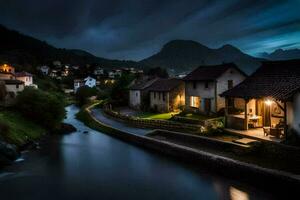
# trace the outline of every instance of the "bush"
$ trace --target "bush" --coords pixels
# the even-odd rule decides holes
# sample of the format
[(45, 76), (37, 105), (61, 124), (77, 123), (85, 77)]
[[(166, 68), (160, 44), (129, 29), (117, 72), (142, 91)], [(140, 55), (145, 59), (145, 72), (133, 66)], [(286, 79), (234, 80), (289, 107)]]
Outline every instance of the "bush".
[(83, 86), (79, 88), (78, 89), (75, 95), (76, 99), (78, 105), (81, 106), (87, 104), (89, 102), (89, 98), (93, 96), (97, 95), (97, 89), (95, 88), (91, 88), (87, 86)]
[(64, 101), (62, 97), (54, 93), (49, 93), (29, 87), (23, 90), (17, 97), (17, 102), (16, 107), (20, 113), (24, 116), (29, 118), (34, 121), (51, 130), (58, 127), (65, 116)]

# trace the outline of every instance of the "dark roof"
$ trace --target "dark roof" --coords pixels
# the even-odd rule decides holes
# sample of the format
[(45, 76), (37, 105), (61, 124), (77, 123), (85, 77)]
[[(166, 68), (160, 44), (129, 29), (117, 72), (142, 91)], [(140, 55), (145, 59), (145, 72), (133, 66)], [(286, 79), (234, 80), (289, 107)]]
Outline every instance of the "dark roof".
[(244, 72), (239, 69), (234, 63), (225, 63), (227, 64), (215, 65), (200, 66), (183, 78), (184, 81), (208, 81), (215, 80), (220, 77), (223, 73), (227, 71), (228, 69), (233, 68), (237, 70), (242, 74), (246, 76), (247, 76)]
[(262, 66), (255, 72), (235, 87), (229, 90), (224, 92), (221, 96), (235, 97), (250, 98), (255, 98), (270, 97), (274, 98), (278, 100), (285, 100), (291, 97), (294, 93), (300, 89), (300, 60), (289, 60), (285, 61), (273, 61), (263, 62)]
[(153, 91), (166, 92), (170, 91), (174, 89), (184, 82), (180, 79), (172, 78), (169, 79), (159, 79), (154, 82), (148, 89), (150, 90), (148, 91)]
[(21, 72), (16, 72), (15, 75), (17, 77), (32, 76), (33, 75), (27, 72), (23, 71)]
[(5, 80), (0, 80), (6, 83), (4, 84), (11, 85), (20, 84), (24, 84), (24, 82), (19, 80), (13, 80), (15, 79), (12, 80), (9, 79)]
[(153, 78), (153, 79), (145, 81), (144, 81), (140, 83), (135, 84), (128, 88), (131, 90), (143, 90), (149, 88), (154, 82), (158, 80), (157, 78)]

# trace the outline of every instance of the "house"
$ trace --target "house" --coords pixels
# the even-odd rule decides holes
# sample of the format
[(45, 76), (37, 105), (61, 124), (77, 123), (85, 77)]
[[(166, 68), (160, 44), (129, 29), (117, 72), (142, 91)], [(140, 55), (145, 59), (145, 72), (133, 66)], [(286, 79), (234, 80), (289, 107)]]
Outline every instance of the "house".
[(153, 79), (149, 79), (138, 82), (133, 85), (129, 87), (129, 106), (132, 108), (137, 109), (141, 109), (145, 106), (150, 106), (148, 105), (149, 99), (149, 92), (148, 88), (158, 79), (154, 78)]
[(85, 83), (86, 86), (91, 87), (96, 87), (96, 79), (90, 76), (89, 76), (84, 79)]
[(42, 66), (39, 68), (42, 74), (44, 75), (48, 75), (49, 73), (49, 69), (51, 69), (47, 66), (46, 65)]
[(3, 106), (9, 106), (15, 103), (16, 99), (17, 93), (23, 91), (25, 86), (24, 87), (24, 82), (21, 82), (23, 81), (12, 79), (14, 80), (7, 79), (5, 80), (0, 80), (0, 105)]
[(190, 73), (183, 79), (185, 82), (185, 107), (187, 111), (203, 113), (204, 114), (212, 114), (217, 113), (221, 109), (225, 107), (225, 98), (220, 97), (219, 94), (221, 94), (225, 91), (235, 86), (244, 80), (247, 76), (244, 72), (239, 69), (236, 65), (232, 63), (217, 65), (205, 66), (201, 66), (196, 69)]
[(105, 73), (104, 69), (100, 67), (96, 67), (94, 71), (94, 75), (99, 76), (103, 76)]
[(33, 81), (32, 74), (31, 74), (27, 72), (23, 71), (21, 72), (17, 72), (15, 73), (16, 79), (24, 82), (25, 86), (29, 86), (33, 84)]
[(249, 135), (262, 137), (263, 136), (270, 135), (279, 138), (286, 134), (289, 129), (293, 129), (300, 133), (300, 60), (290, 60), (286, 61), (275, 61), (263, 62), (262, 66), (255, 72), (241, 83), (220, 95), (226, 98), (225, 121), (226, 128), (234, 130), (245, 130), (239, 132), (246, 133)]
[(182, 80), (173, 78), (171, 79), (159, 79), (154, 82), (148, 89), (150, 93), (150, 108), (158, 112), (169, 112), (179, 110), (181, 106), (183, 106), (185, 102), (185, 90), (184, 83)]
[(122, 70), (120, 69), (117, 69), (113, 70), (108, 73), (108, 77), (112, 79), (119, 77), (121, 77), (122, 73)]
[(83, 79), (75, 79), (74, 82), (74, 91), (76, 92), (78, 89), (79, 88), (83, 86), (87, 86), (93, 88), (91, 87), (96, 87), (96, 79), (90, 76), (87, 77)]
[(12, 73), (13, 75), (15, 72), (15, 68), (12, 66), (7, 64), (3, 64), (1, 65), (0, 66), (0, 72)]

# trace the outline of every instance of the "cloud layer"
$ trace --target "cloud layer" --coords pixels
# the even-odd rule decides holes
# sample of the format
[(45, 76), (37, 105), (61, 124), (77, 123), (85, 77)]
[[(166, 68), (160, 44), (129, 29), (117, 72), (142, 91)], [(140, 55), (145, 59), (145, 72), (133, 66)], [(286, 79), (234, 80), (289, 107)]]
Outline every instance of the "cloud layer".
[(229, 43), (234, 45), (246, 52), (254, 55), (262, 51), (272, 51), (277, 48), (300, 48), (300, 0), (267, 0), (263, 1), (247, 0), (230, 0), (222, 1), (206, 0), (202, 1), (196, 0), (129, 0), (125, 1), (121, 0), (66, 0), (62, 1), (58, 0), (11, 0), (9, 1), (0, 1), (1, 11), (0, 23), (8, 27), (39, 38), (59, 47), (84, 49), (98, 56), (113, 58), (138, 60), (157, 52), (163, 44), (173, 39), (192, 39), (213, 48)]

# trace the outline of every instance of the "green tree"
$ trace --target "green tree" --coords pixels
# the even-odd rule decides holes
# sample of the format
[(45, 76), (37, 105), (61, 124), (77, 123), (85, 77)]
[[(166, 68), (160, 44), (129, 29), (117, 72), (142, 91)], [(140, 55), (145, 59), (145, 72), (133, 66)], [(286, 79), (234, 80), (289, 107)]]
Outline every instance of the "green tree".
[(55, 93), (50, 93), (29, 87), (23, 90), (17, 97), (17, 102), (16, 107), (20, 113), (25, 116), (36, 122), (49, 129), (53, 129), (58, 128), (62, 120), (64, 119), (65, 115), (64, 102), (63, 98), (59, 95)]
[(166, 69), (160, 67), (156, 67), (154, 68), (150, 68), (147, 73), (147, 75), (158, 77), (163, 78), (168, 78), (169, 76), (168, 71), (167, 73)]
[(121, 74), (123, 75), (119, 78), (117, 80), (113, 86), (110, 97), (111, 97), (112, 103), (120, 105), (127, 105), (128, 103), (129, 96), (128, 95), (128, 87), (132, 82), (134, 79), (135, 78), (134, 75), (130, 74)]

